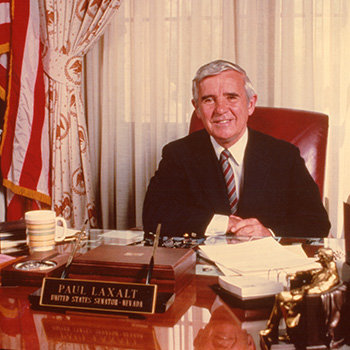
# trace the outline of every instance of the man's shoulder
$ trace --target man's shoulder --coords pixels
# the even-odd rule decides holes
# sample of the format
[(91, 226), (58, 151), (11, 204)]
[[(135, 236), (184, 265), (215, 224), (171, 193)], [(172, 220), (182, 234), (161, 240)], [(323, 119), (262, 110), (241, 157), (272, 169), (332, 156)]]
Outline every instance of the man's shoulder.
[(249, 141), (253, 144), (259, 147), (267, 148), (271, 150), (275, 150), (280, 152), (285, 151), (293, 152), (298, 151), (298, 147), (289, 142), (258, 131), (249, 128)]
[(210, 138), (208, 134), (205, 129), (204, 129), (192, 133), (188, 135), (173, 141), (169, 142), (164, 148), (167, 149), (183, 149), (195, 147), (199, 147), (204, 144), (208, 143), (209, 140), (210, 142)]
[[(285, 153), (293, 153), (298, 152), (298, 148), (294, 145), (284, 140), (278, 139), (274, 137), (249, 128), (248, 129), (248, 145), (255, 149), (264, 150), (268, 152)], [(202, 129), (183, 137), (170, 142), (164, 146), (164, 151), (177, 152), (197, 151), (201, 150), (203, 151), (208, 148), (212, 148), (210, 137), (206, 130)]]

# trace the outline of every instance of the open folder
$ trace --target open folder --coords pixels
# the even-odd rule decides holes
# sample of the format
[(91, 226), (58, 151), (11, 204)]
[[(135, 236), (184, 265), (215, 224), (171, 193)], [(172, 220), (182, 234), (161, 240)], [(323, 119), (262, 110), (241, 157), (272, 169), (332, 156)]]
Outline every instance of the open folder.
[(215, 263), (225, 276), (229, 276), (233, 275), (240, 276), (254, 275), (280, 282), (287, 287), (287, 274), (302, 270), (307, 270), (313, 268), (320, 268), (320, 264), (316, 263), (314, 258), (309, 258), (305, 255), (299, 254), (278, 243), (272, 236), (251, 241), (235, 244), (213, 245), (204, 245), (200, 246), (200, 254), (207, 259)]

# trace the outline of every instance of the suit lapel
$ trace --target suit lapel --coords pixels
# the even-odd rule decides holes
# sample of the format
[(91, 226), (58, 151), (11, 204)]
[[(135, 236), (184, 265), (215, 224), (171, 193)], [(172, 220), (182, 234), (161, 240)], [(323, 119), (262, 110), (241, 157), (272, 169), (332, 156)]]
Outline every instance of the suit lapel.
[(245, 216), (243, 215), (247, 210), (250, 212), (255, 203), (259, 202), (259, 194), (263, 193), (262, 189), (264, 189), (271, 170), (271, 162), (268, 161), (269, 157), (268, 152), (263, 142), (261, 142), (259, 137), (254, 130), (249, 130), (247, 147), (245, 152), (244, 165), (244, 181), (243, 190), (240, 197), (239, 204), (239, 215)]
[[(230, 215), (230, 210), (225, 181), (219, 163), (209, 137), (208, 133), (203, 130), (199, 136), (192, 143), (191, 148), (193, 151), (193, 161), (194, 173), (198, 174), (198, 178), (202, 189), (207, 199), (211, 204), (215, 212)], [(248, 129), (248, 141), (245, 153), (244, 162), (244, 182), (242, 191), (240, 195), (237, 215), (244, 217), (246, 212), (251, 212), (252, 208), (258, 203), (264, 198), (259, 199), (259, 194), (263, 193), (262, 189), (266, 188), (266, 183), (271, 171), (271, 164), (269, 154), (265, 144), (254, 130)]]
[(208, 133), (203, 131), (199, 141), (193, 143), (194, 154), (193, 159), (194, 159), (193, 166), (196, 168), (195, 171), (199, 176), (199, 180), (202, 188), (213, 208), (216, 213), (230, 213), (229, 205), (224, 178), (217, 158), (209, 137)]

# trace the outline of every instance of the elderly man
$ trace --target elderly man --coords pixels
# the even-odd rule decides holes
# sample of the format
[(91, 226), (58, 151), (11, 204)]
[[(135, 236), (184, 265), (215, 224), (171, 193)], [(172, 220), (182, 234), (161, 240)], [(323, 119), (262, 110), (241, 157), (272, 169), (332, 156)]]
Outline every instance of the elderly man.
[(267, 236), (271, 235), (308, 237), (313, 236), (320, 237), (328, 235), (330, 225), (327, 214), (323, 206), (317, 186), (308, 172), (297, 148), (288, 143), (247, 128), (247, 122), (255, 107), (257, 96), (251, 83), (244, 70), (235, 64), (220, 59), (200, 67), (193, 81), (193, 103), (197, 117), (201, 119), (205, 129), (170, 143), (164, 147), (161, 161), (158, 169), (149, 184), (144, 203), (143, 215), (144, 231), (155, 232), (157, 224), (162, 223), (162, 236), (180, 236), (186, 233), (196, 233), (198, 237), (218, 233), (232, 233), (238, 236)]

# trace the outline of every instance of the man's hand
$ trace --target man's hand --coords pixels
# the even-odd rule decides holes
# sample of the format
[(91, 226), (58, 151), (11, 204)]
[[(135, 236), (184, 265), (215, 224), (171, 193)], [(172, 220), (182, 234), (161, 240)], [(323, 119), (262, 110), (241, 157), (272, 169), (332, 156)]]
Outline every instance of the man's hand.
[(229, 218), (229, 222), (228, 226), (227, 233), (232, 233), (237, 236), (256, 237), (266, 237), (272, 235), (269, 229), (262, 225), (259, 220), (255, 218), (251, 218), (243, 219), (237, 216), (231, 215)]

